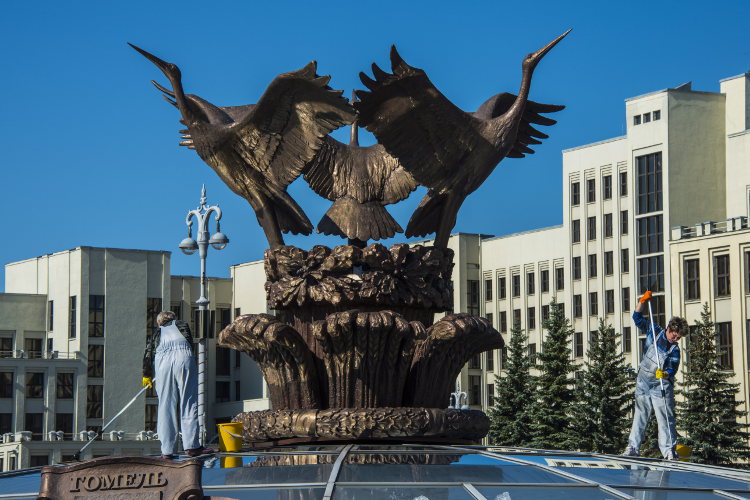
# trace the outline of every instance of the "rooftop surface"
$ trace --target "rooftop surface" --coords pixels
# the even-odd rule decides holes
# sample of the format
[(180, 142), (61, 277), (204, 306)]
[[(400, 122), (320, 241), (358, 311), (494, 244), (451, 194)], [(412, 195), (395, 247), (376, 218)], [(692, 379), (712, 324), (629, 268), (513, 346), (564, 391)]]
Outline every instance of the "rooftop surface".
[[(300, 445), (217, 455), (205, 461), (202, 476), (203, 488), (206, 495), (239, 499), (338, 499), (459, 500), (464, 499), (515, 500), (523, 498), (544, 499), (639, 499), (643, 500), (704, 499), (750, 499), (750, 472), (735, 469), (661, 460), (569, 452), (496, 447), (421, 445), (342, 444), (338, 445)], [(40, 479), (40, 468), (0, 474), (0, 499), (36, 499)], [(221, 468), (228, 456), (242, 463), (241, 467)]]

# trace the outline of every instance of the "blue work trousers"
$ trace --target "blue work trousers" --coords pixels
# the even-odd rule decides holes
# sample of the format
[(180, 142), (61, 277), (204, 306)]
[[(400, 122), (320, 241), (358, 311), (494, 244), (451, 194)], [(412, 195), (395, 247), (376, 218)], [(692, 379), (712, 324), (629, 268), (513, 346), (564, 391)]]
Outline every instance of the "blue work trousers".
[(158, 397), (158, 410), (157, 431), (161, 446), (161, 452), (165, 455), (177, 454), (178, 449), (178, 434), (181, 429), (183, 449), (192, 449), (200, 447), (199, 437), (197, 368), (190, 344), (185, 340), (164, 343), (158, 347), (155, 354), (155, 387)]

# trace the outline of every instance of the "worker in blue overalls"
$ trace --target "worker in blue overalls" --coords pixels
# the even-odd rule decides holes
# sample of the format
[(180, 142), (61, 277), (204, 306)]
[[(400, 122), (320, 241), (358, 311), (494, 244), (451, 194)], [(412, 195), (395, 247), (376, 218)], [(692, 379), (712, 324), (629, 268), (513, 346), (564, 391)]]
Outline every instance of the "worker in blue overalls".
[(680, 317), (671, 317), (666, 330), (655, 324), (652, 332), (652, 323), (640, 313), (652, 296), (652, 291), (646, 291), (635, 307), (633, 318), (636, 327), (646, 334), (646, 338), (643, 357), (638, 369), (635, 393), (635, 409), (632, 427), (627, 446), (622, 455), (637, 456), (646, 431), (647, 424), (653, 410), (657, 418), (659, 447), (664, 458), (670, 460), (676, 460), (676, 443), (674, 381), (680, 362), (680, 351), (678, 340), (689, 333), (687, 320)]
[[(143, 387), (155, 385), (158, 398), (157, 432), (161, 445), (162, 458), (169, 459), (177, 458), (179, 432), (182, 433), (183, 448), (188, 456), (197, 456), (211, 451), (201, 446), (199, 436), (197, 367), (193, 351), (192, 335), (188, 324), (183, 321), (175, 320), (175, 314), (170, 311), (161, 311), (156, 318), (158, 326), (147, 341), (143, 364)], [(178, 408), (180, 417), (178, 422)]]

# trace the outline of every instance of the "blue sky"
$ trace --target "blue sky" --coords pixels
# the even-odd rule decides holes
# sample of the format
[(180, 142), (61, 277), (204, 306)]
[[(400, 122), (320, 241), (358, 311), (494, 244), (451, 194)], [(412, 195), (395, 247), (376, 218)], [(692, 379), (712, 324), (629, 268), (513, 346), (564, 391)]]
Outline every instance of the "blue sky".
[[(148, 81), (166, 82), (159, 70), (125, 44), (129, 41), (181, 67), (185, 89), (221, 106), (254, 103), (277, 74), (299, 68), (315, 58), (320, 74), (331, 74), (331, 85), (350, 96), (352, 88), (363, 88), (357, 76), (374, 62), (387, 69), (389, 45), (395, 43), (406, 62), (426, 70), (434, 84), (459, 107), (472, 111), (495, 92), (517, 92), (522, 58), (572, 26), (573, 32), (547, 55), (535, 73), (531, 91), (532, 100), (567, 105), (536, 154), (521, 160), (506, 159), (463, 205), (454, 231), (500, 235), (561, 223), (561, 150), (624, 134), (624, 98), (692, 81), (696, 90), (718, 91), (718, 80), (750, 70), (750, 42), (747, 37), (750, 2), (727, 2), (709, 8), (705, 2), (560, 2), (239, 2), (45, 2), (5, 1), (0, 7), (1, 178), (0, 189), (6, 209), (0, 264), (85, 245), (173, 251), (172, 274), (197, 274), (199, 259), (182, 255), (176, 246), (185, 235), (184, 214), (197, 205), (203, 182), (210, 202), (223, 208), (222, 228), (232, 241), (224, 251), (209, 253), (208, 274), (227, 277), (232, 264), (261, 259), (267, 243), (247, 202), (230, 192), (194, 152), (178, 146), (178, 112), (164, 102)], [(289, 190), (315, 225), (329, 205), (298, 179)], [(420, 190), (389, 210), (404, 228), (424, 191)], [(287, 238), (287, 243), (306, 248), (319, 243), (338, 245), (343, 239), (317, 236)]]

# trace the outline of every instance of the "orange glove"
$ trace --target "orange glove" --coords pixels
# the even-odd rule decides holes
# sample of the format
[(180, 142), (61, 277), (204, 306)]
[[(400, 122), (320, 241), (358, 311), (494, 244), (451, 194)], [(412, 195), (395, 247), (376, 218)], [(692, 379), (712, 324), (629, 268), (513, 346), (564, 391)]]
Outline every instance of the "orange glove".
[(639, 298), (640, 303), (644, 303), (651, 299), (652, 297), (652, 292), (650, 291), (646, 291), (640, 299)]

